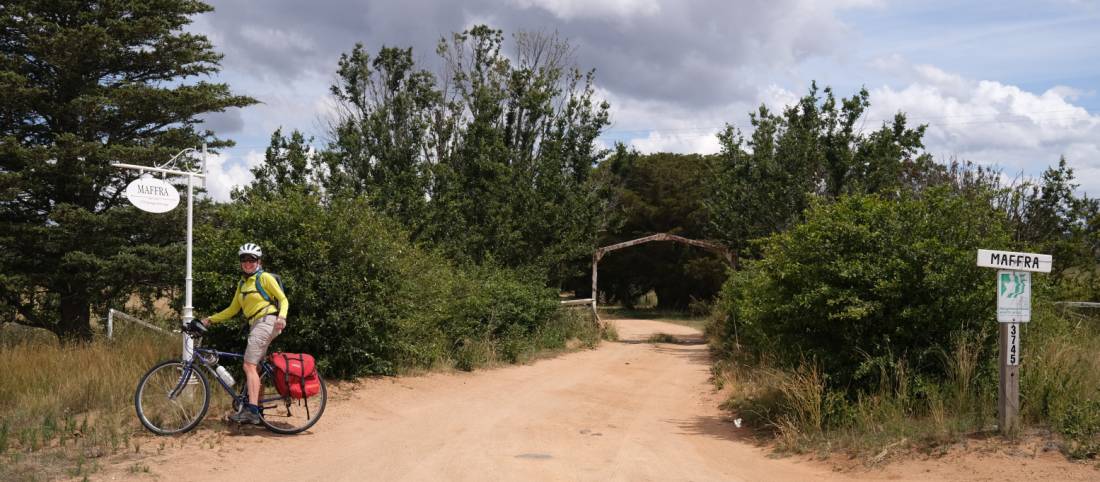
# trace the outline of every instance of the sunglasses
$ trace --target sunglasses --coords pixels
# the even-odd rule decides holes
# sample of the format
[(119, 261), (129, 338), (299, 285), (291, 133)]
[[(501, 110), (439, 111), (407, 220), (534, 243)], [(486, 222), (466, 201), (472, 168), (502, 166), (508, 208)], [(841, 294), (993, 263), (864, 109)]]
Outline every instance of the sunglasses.
[(244, 256), (240, 257), (240, 262), (244, 263), (247, 262), (258, 262), (259, 258), (248, 256)]

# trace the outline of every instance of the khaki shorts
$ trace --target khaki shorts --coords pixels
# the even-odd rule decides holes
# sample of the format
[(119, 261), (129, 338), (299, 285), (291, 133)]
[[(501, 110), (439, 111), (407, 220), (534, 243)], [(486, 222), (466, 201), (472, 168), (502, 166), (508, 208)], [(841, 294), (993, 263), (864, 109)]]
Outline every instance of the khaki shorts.
[(244, 355), (244, 362), (256, 365), (263, 359), (270, 344), (285, 328), (285, 322), (279, 322), (276, 315), (266, 315), (257, 321), (252, 327), (248, 337), (247, 346)]

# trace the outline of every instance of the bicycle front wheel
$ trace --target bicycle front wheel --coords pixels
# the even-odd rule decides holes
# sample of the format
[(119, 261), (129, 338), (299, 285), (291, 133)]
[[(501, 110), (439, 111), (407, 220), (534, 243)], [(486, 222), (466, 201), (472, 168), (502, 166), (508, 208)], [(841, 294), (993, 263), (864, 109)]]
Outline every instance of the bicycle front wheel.
[(320, 384), (320, 391), (316, 395), (302, 399), (297, 399), (281, 395), (277, 390), (269, 374), (265, 373), (261, 379), (261, 387), (260, 404), (263, 408), (261, 416), (262, 423), (271, 431), (281, 434), (296, 434), (308, 429), (316, 423), (323, 413), (327, 402), (327, 388), (325, 383), (318, 372), (317, 377)]
[(183, 362), (176, 360), (168, 360), (153, 367), (141, 379), (136, 389), (134, 401), (138, 418), (147, 429), (159, 435), (169, 435), (187, 432), (197, 426), (208, 410), (210, 397), (208, 381), (197, 365), (188, 370)]

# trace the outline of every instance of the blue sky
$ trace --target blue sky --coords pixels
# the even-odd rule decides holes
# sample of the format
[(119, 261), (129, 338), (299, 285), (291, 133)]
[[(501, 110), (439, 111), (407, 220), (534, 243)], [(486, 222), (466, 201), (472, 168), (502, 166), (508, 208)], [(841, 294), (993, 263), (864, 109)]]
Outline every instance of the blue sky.
[[(906, 1), (889, 3), (881, 7), (846, 10), (839, 15), (842, 20), (851, 24), (862, 38), (859, 59), (865, 61), (888, 55), (901, 55), (913, 63), (933, 65), (969, 78), (1001, 81), (1032, 92), (1041, 92), (1060, 84), (1088, 92), (1100, 86), (1100, 69), (1096, 50), (1100, 43), (1100, 10), (1097, 3), (1044, 1), (988, 2), (975, 3)], [(1094, 113), (1100, 106), (1100, 97), (1093, 93), (1081, 99), (1081, 105)]]
[(299, 129), (323, 142), (331, 104), (327, 93), (339, 55), (362, 41), (370, 53), (384, 46), (413, 46), (415, 56), (427, 68), (435, 67), (434, 45), (440, 37), (482, 22), (504, 30), (506, 36), (523, 29), (559, 33), (577, 47), (576, 62), (582, 69), (595, 68), (598, 95), (611, 103), (613, 123), (602, 140), (609, 144), (620, 139), (645, 152), (713, 152), (718, 148), (714, 135), (726, 122), (746, 130), (749, 112), (763, 102), (776, 109), (802, 95), (814, 80), (847, 97), (864, 85), (871, 93), (872, 106), (864, 123), (871, 129), (900, 110), (916, 122), (930, 124), (925, 147), (939, 160), (957, 159), (1001, 167), (1008, 176), (1037, 174), (1065, 154), (1085, 192), (1100, 194), (1100, 2), (1067, 0), (986, 2), (852, 0), (688, 1), (650, 0), (474, 0), (459, 2), (436, 0), (375, 1), (341, 0), (307, 3), (290, 0), (215, 0), (215, 12), (196, 17), (191, 30), (206, 34), (225, 57), (217, 80), (229, 83), (235, 92), (252, 95), (264, 104), (210, 117), (208, 126), (239, 143), (211, 162), (210, 194), (224, 200), (232, 186), (250, 182), (249, 167), (258, 164), (274, 128)]

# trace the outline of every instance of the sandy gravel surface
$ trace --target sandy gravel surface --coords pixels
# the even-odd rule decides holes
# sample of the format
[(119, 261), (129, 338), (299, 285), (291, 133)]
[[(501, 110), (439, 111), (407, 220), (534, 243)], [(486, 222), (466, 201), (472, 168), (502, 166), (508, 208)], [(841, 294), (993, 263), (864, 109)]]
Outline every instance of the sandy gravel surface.
[[(890, 480), (1035, 480), (1098, 480), (1100, 472), (1090, 466), (1066, 463), (1059, 455), (977, 454), (889, 465), (885, 468), (838, 472), (832, 465), (802, 458), (775, 458), (743, 439), (743, 435), (717, 407), (721, 401), (708, 381), (710, 367), (707, 350), (697, 331), (683, 326), (644, 320), (615, 320), (622, 341), (603, 343), (599, 349), (579, 352), (526, 365), (484, 371), (369, 380), (352, 390), (337, 390), (320, 422), (307, 433), (288, 437), (272, 435), (261, 429), (235, 430), (210, 419), (196, 435), (171, 440), (166, 449), (152, 450), (162, 439), (142, 436), (142, 455), (119, 460), (92, 477), (98, 479), (223, 480), (445, 480), (476, 481), (549, 480), (652, 481), (873, 479)], [(656, 331), (678, 336), (683, 343), (654, 344), (643, 341)]]

